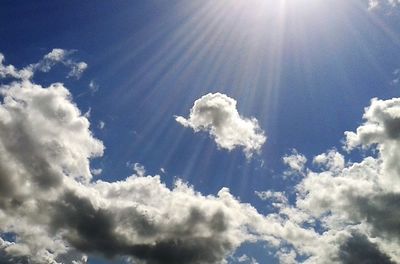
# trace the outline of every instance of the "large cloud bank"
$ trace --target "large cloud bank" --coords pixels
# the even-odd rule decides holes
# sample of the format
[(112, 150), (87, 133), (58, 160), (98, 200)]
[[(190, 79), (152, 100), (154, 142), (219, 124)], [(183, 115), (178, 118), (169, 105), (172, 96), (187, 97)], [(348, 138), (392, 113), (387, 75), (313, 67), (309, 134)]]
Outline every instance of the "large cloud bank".
[(239, 115), (236, 105), (238, 103), (233, 99), (224, 94), (218, 93), (209, 93), (196, 100), (192, 108), (188, 119), (180, 116), (176, 116), (176, 121), (186, 127), (191, 127), (195, 132), (202, 131), (208, 131), (219, 147), (229, 150), (239, 147), (243, 148), (246, 155), (249, 158), (255, 153), (259, 152), (266, 139), (264, 133), (259, 126), (256, 118), (245, 118)]
[[(298, 180), (294, 187), (295, 197), (287, 197), (285, 192), (274, 192), (270, 190), (258, 190), (257, 195), (276, 210), (265, 217), (254, 208), (232, 196), (227, 188), (222, 188), (217, 195), (203, 195), (178, 179), (173, 188), (166, 187), (157, 176), (149, 176), (142, 170), (122, 181), (111, 183), (93, 179), (89, 160), (102, 155), (105, 146), (90, 132), (90, 123), (73, 102), (69, 92), (60, 82), (44, 87), (32, 82), (33, 65), (20, 70), (1, 61), (0, 75), (9, 79), (0, 86), (1, 99), (0, 113), (0, 263), (68, 263), (73, 264), (86, 263), (91, 254), (111, 259), (125, 257), (127, 262), (145, 264), (211, 264), (226, 263), (236, 248), (245, 242), (265, 241), (269, 247), (277, 249), (275, 255), (282, 263), (366, 263), (400, 263), (400, 167), (398, 161), (400, 153), (400, 99), (381, 100), (373, 99), (370, 106), (365, 109), (364, 122), (355, 132), (346, 132), (345, 151), (356, 151), (361, 148), (361, 153), (373, 153), (356, 162), (350, 162), (346, 154), (333, 149), (309, 159), (296, 151), (282, 159), (290, 168), (290, 176), (297, 173), (299, 177), (282, 176), (287, 180)], [(212, 130), (227, 121), (223, 117), (234, 113), (234, 118), (257, 130), (255, 121), (243, 118), (237, 113), (234, 100), (221, 94), (206, 95), (197, 101), (189, 118), (177, 120), (189, 126), (208, 126)], [(238, 262), (258, 262), (250, 256), (236, 257)], [(54, 51), (37, 63), (32, 65), (42, 64)], [(207, 123), (192, 123), (204, 117)], [(227, 146), (237, 146), (238, 142), (234, 141)], [(214, 134), (215, 138), (225, 134)], [(61, 55), (67, 51), (57, 51)]]
[[(136, 263), (162, 264), (185, 263), (220, 263), (243, 242), (261, 239), (273, 240), (264, 224), (266, 219), (250, 205), (241, 203), (224, 188), (215, 196), (204, 196), (178, 180), (173, 189), (166, 188), (158, 176), (133, 175), (122, 181), (110, 183), (99, 180), (93, 182), (89, 159), (103, 155), (103, 143), (93, 137), (88, 120), (72, 101), (69, 91), (59, 82), (46, 87), (31, 82), (35, 66), (30, 66), (21, 70), (1, 64), (2, 77), (17, 79), (0, 86), (2, 101), (0, 105), (0, 233), (4, 234), (0, 242), (0, 259), (2, 263), (86, 263), (88, 254), (96, 254), (110, 259), (124, 255)], [(53, 49), (41, 62), (32, 65), (52, 65), (67, 52)]]

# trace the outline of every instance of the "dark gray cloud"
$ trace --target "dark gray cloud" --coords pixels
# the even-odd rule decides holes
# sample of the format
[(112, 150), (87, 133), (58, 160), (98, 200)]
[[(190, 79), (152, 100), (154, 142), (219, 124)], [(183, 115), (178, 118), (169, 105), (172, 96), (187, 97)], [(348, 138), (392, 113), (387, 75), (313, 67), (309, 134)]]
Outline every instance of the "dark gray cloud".
[(340, 262), (344, 264), (380, 264), (392, 264), (395, 263), (391, 261), (389, 256), (384, 253), (380, 251), (376, 244), (372, 243), (364, 234), (355, 233), (340, 246), (339, 257)]
[(1, 252), (0, 250), (0, 263), (3, 264), (31, 264), (31, 263), (28, 257), (18, 256), (9, 255), (5, 252)]
[[(171, 263), (189, 264), (204, 263), (218, 263), (230, 252), (234, 249), (234, 245), (225, 235), (225, 231), (229, 231), (223, 211), (217, 211), (209, 217), (199, 208), (191, 207), (189, 214), (178, 223), (166, 229), (165, 224), (154, 224), (148, 217), (138, 212), (134, 207), (124, 209), (118, 213), (99, 208), (95, 208), (89, 199), (77, 196), (74, 192), (68, 191), (51, 205), (51, 228), (53, 233), (62, 230), (66, 231), (64, 238), (75, 248), (82, 252), (99, 254), (111, 259), (117, 256), (129, 255), (152, 264)], [(118, 232), (119, 220), (124, 218), (128, 219), (130, 228), (135, 231), (140, 239), (136, 241), (131, 241)], [(163, 238), (154, 239), (154, 242), (147, 244), (140, 242), (155, 237), (162, 232), (166, 233)], [(205, 228), (210, 230), (209, 235), (205, 236), (198, 231)]]
[(357, 197), (354, 201), (354, 214), (359, 214), (358, 217), (360, 219), (365, 219), (372, 226), (373, 230), (372, 229), (373, 235), (386, 237), (400, 241), (400, 193), (383, 193), (385, 194), (380, 194), (370, 197)]

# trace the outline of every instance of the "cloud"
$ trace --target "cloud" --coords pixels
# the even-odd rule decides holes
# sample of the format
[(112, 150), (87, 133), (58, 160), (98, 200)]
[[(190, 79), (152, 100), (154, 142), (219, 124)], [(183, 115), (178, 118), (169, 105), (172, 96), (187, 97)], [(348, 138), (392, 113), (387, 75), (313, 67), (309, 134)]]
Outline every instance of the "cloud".
[[(1, 78), (15, 78), (14, 82), (0, 85), (0, 208), (0, 263), (87, 263), (87, 256), (94, 254), (114, 260), (121, 257), (128, 257), (137, 263), (154, 264), (168, 263), (193, 264), (222, 264), (242, 243), (264, 241), (276, 250), (275, 256), (283, 263), (295, 263), (297, 259), (304, 259), (304, 263), (368, 263), (369, 259), (381, 263), (400, 263), (400, 213), (400, 169), (398, 163), (400, 152), (400, 99), (380, 100), (374, 98), (365, 110), (363, 123), (353, 132), (346, 132), (345, 149), (353, 152), (360, 148), (375, 150), (357, 162), (350, 162), (348, 154), (332, 149), (313, 158), (310, 167), (306, 167), (306, 157), (297, 152), (285, 157), (290, 168), (302, 171), (303, 176), (293, 189), (283, 192), (261, 191), (256, 194), (267, 203), (271, 203), (277, 211), (264, 217), (254, 207), (235, 198), (227, 188), (223, 188), (215, 195), (203, 195), (179, 179), (169, 189), (157, 175), (147, 175), (143, 166), (136, 164), (134, 174), (121, 181), (109, 182), (93, 179), (94, 169), (89, 165), (92, 159), (101, 156), (104, 150), (103, 143), (91, 134), (89, 121), (74, 103), (68, 90), (63, 84), (55, 83), (46, 87), (33, 83), (31, 77), (22, 79), (23, 70), (1, 64)], [(218, 144), (227, 144), (231, 149), (241, 147), (250, 154), (258, 151), (260, 147), (236, 141), (236, 134), (228, 136), (226, 128), (243, 131), (246, 137), (264, 136), (255, 120), (239, 117), (234, 100), (222, 94), (209, 94), (196, 101), (188, 119), (177, 117), (178, 121), (196, 131), (203, 130), (209, 131)], [(56, 52), (48, 57), (57, 61), (63, 53)], [(12, 239), (3, 234), (12, 234)], [(245, 261), (254, 261), (248, 257)]]
[(89, 89), (91, 92), (93, 94), (99, 91), (99, 85), (93, 80), (92, 79), (89, 83)]
[(293, 250), (282, 249), (277, 252), (276, 255), (278, 258), (280, 263), (283, 264), (295, 264), (299, 262), (297, 261), (296, 260), (296, 252)]
[(325, 169), (329, 169), (331, 171), (341, 171), (345, 166), (345, 160), (343, 155), (338, 152), (334, 149), (333, 150), (329, 150), (327, 153), (323, 153), (314, 157), (313, 162), (316, 165), (324, 167)]
[(236, 258), (236, 262), (238, 263), (249, 264), (259, 264), (257, 260), (256, 259), (245, 254), (242, 255)]
[[(59, 82), (43, 87), (19, 75), (20, 70), (10, 66), (7, 71), (15, 74), (16, 81), (0, 86), (1, 101), (0, 108), (0, 233), (14, 234), (15, 239), (7, 241), (4, 237), (0, 242), (0, 260), (5, 263), (19, 261), (23, 263), (87, 263), (87, 255), (96, 254), (111, 259), (127, 256), (140, 263), (153, 264), (169, 263), (190, 264), (214, 264), (223, 262), (242, 243), (260, 240), (275, 241), (269, 230), (269, 224), (279, 226), (279, 222), (261, 215), (251, 205), (242, 203), (230, 194), (229, 189), (223, 188), (215, 195), (204, 196), (182, 181), (177, 180), (173, 188), (166, 187), (157, 175), (147, 176), (143, 166), (135, 164), (136, 173), (124, 180), (115, 182), (93, 181), (92, 174), (97, 172), (90, 167), (90, 160), (103, 154), (104, 147), (102, 142), (94, 137), (90, 130), (90, 123), (73, 102), (68, 89)], [(46, 55), (44, 61), (55, 61), (64, 59), (65, 52), (57, 51)], [(40, 63), (46, 71), (51, 63)], [(240, 119), (245, 123), (253, 121)], [(2, 77), (13, 76), (8, 73)]]
[(339, 256), (341, 262), (345, 264), (358, 263), (371, 263), (390, 264), (394, 263), (387, 255), (383, 253), (378, 249), (377, 245), (373, 243), (364, 235), (355, 233), (344, 243), (341, 245), (340, 250)]
[(25, 80), (33, 77), (36, 72), (49, 72), (56, 64), (60, 63), (71, 69), (67, 76), (68, 77), (72, 77), (78, 79), (81, 77), (82, 73), (86, 70), (87, 66), (86, 62), (77, 62), (69, 57), (76, 51), (70, 50), (54, 49), (44, 56), (39, 62), (31, 64), (27, 66), (20, 70), (16, 69), (13, 65), (4, 65), (4, 55), (0, 53), (0, 78), (5, 78), (7, 77)]
[(99, 121), (98, 123), (98, 127), (100, 130), (104, 129), (105, 125), (105, 122), (103, 121)]
[(176, 116), (176, 121), (186, 127), (191, 127), (195, 132), (206, 131), (213, 137), (217, 145), (221, 148), (232, 150), (238, 147), (243, 148), (246, 157), (250, 158), (254, 153), (258, 153), (266, 140), (266, 137), (263, 130), (259, 127), (257, 119), (253, 118), (245, 118), (240, 115), (236, 107), (237, 102), (233, 99), (224, 94), (218, 93), (209, 93), (196, 100), (190, 112), (189, 118), (187, 119), (181, 116)]
[(287, 155), (283, 157), (283, 161), (289, 168), (290, 169), (284, 172), (284, 176), (299, 175), (304, 175), (304, 170), (307, 159), (304, 155), (298, 153), (297, 149), (293, 149), (291, 155)]
[(398, 0), (368, 0), (368, 9), (372, 11), (383, 11), (388, 13), (389, 14), (390, 14), (397, 9), (400, 5), (400, 1)]
[[(398, 249), (400, 245), (400, 169), (398, 162), (400, 155), (400, 98), (394, 98), (387, 100), (372, 99), (363, 116), (364, 122), (353, 132), (345, 132), (345, 150), (354, 151), (358, 148), (374, 150), (369, 152), (373, 156), (366, 156), (358, 162), (352, 162), (346, 161), (346, 156), (334, 149), (313, 158), (313, 167), (306, 168), (304, 178), (293, 188), (296, 194), (294, 204), (285, 201), (284, 193), (260, 192), (262, 198), (273, 204), (280, 200), (275, 207), (280, 210), (275, 214), (276, 219), (281, 219), (283, 229), (279, 232), (275, 232), (275, 236), (287, 243), (288, 248), (285, 252), (290, 252), (290, 259), (296, 259), (299, 255), (306, 258), (305, 263), (400, 263), (400, 253)], [(279, 252), (278, 257), (282, 258)]]
[(284, 192), (280, 192), (264, 191), (255, 191), (255, 194), (262, 200), (266, 201), (270, 201), (273, 206), (278, 208), (285, 207), (288, 205), (288, 200)]

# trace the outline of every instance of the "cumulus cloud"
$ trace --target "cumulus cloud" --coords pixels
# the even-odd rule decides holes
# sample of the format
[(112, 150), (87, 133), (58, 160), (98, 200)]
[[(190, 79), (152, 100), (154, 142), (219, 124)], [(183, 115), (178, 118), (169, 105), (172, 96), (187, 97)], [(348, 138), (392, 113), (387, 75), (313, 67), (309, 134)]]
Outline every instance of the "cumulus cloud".
[[(93, 175), (98, 173), (90, 165), (91, 159), (101, 156), (104, 149), (103, 143), (92, 135), (88, 119), (73, 102), (71, 94), (63, 84), (55, 83), (46, 87), (33, 83), (31, 78), (22, 78), (23, 70), (1, 64), (0, 73), (2, 78), (15, 78), (14, 82), (0, 85), (0, 263), (56, 263), (85, 264), (92, 253), (113, 260), (126, 255), (135, 263), (156, 264), (214, 264), (223, 263), (244, 242), (265, 241), (277, 250), (276, 257), (283, 263), (295, 263), (300, 259), (307, 263), (371, 263), (400, 263), (400, 230), (400, 168), (397, 162), (400, 156), (400, 99), (380, 100), (374, 98), (365, 110), (364, 121), (355, 132), (345, 132), (347, 151), (356, 151), (358, 147), (376, 150), (357, 162), (350, 162), (347, 156), (334, 149), (314, 157), (310, 168), (306, 167), (306, 157), (298, 152), (286, 157), (286, 163), (292, 169), (303, 172), (303, 176), (293, 190), (285, 192), (260, 191), (255, 194), (276, 208), (276, 212), (263, 216), (254, 207), (234, 197), (227, 188), (223, 188), (215, 195), (203, 195), (178, 179), (172, 188), (168, 188), (157, 175), (147, 175), (143, 165), (134, 164), (135, 173), (123, 180), (115, 182), (93, 181)], [(241, 146), (249, 155), (260, 148), (236, 139), (237, 134), (230, 135), (232, 129), (243, 131), (242, 138), (252, 138), (253, 142), (264, 143), (265, 139), (255, 120), (243, 118), (237, 113), (235, 100), (221, 94), (209, 94), (196, 101), (188, 119), (177, 117), (177, 121), (194, 129), (208, 131), (220, 146), (229, 149)], [(63, 54), (56, 52), (50, 56), (51, 60), (58, 60)], [(249, 257), (242, 257), (242, 263), (257, 261)]]
[(300, 256), (306, 259), (305, 263), (400, 263), (400, 253), (398, 249), (400, 245), (400, 168), (398, 164), (400, 152), (400, 98), (395, 98), (387, 100), (372, 99), (370, 106), (366, 108), (363, 116), (364, 122), (353, 132), (345, 132), (345, 150), (350, 151), (359, 148), (376, 150), (369, 152), (373, 156), (367, 156), (354, 163), (346, 161), (346, 156), (333, 149), (314, 157), (312, 167), (306, 169), (304, 177), (295, 187), (296, 196), (294, 204), (287, 203), (283, 193), (260, 192), (260, 197), (277, 205), (278, 212), (274, 215), (283, 222), (282, 232), (276, 232), (275, 235), (288, 243), (282, 254), (282, 247), (278, 256), (284, 264), (288, 258), (292, 264)]
[(224, 94), (218, 93), (210, 93), (203, 96), (199, 99), (195, 101), (193, 107), (191, 108), (189, 118), (185, 118), (181, 116), (176, 117), (177, 122), (186, 127), (191, 127), (195, 132), (206, 131), (213, 137), (217, 145), (221, 148), (232, 150), (238, 147), (243, 148), (245, 155), (249, 158), (255, 153), (259, 152), (266, 139), (264, 132), (259, 126), (257, 119), (253, 118), (244, 118), (239, 114), (236, 106), (238, 102)]
[(289, 155), (284, 156), (283, 159), (284, 164), (288, 166), (289, 168), (290, 169), (284, 172), (284, 176), (299, 175), (304, 175), (304, 170), (307, 159), (304, 155), (298, 153), (297, 149), (293, 149), (291, 154)]
[(355, 233), (349, 238), (340, 246), (339, 257), (341, 262), (345, 264), (358, 263), (371, 263), (390, 264), (394, 263), (386, 254), (381, 252), (378, 248), (376, 244), (372, 243), (366, 236), (361, 234)]
[[(259, 240), (275, 241), (267, 223), (279, 226), (280, 222), (261, 216), (252, 205), (242, 203), (230, 194), (229, 189), (223, 188), (215, 195), (204, 196), (179, 179), (171, 189), (161, 182), (160, 177), (146, 175), (143, 165), (134, 164), (135, 174), (119, 182), (92, 181), (92, 175), (100, 172), (90, 168), (90, 160), (103, 154), (104, 147), (102, 142), (94, 137), (90, 130), (90, 123), (73, 102), (69, 91), (60, 83), (52, 84), (46, 88), (18, 75), (21, 71), (11, 66), (6, 72), (19, 73), (14, 76), (16, 81), (0, 86), (1, 101), (0, 108), (0, 233), (12, 234), (16, 239), (0, 239), (0, 260), (4, 263), (87, 263), (87, 255), (96, 254), (111, 259), (127, 256), (138, 263), (159, 264), (211, 264), (222, 263), (241, 243)], [(62, 60), (64, 52), (53, 52), (42, 60)], [(47, 70), (48, 64), (39, 63), (42, 67)], [(8, 73), (2, 76), (13, 76)]]

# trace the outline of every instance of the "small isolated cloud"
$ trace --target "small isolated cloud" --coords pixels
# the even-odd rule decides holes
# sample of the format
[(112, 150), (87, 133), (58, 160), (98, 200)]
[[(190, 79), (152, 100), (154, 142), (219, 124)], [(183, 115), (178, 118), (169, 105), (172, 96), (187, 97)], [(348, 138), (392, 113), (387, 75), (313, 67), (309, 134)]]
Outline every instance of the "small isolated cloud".
[(284, 176), (299, 175), (303, 175), (306, 162), (307, 162), (307, 158), (303, 155), (298, 153), (297, 149), (293, 149), (291, 154), (287, 155), (282, 158), (284, 164), (288, 166), (290, 168), (284, 172)]
[(100, 168), (96, 169), (91, 169), (92, 176), (93, 175), (95, 175), (96, 176), (101, 174), (102, 173), (102, 169)]
[(238, 257), (237, 256), (236, 262), (242, 264), (259, 264), (257, 260), (256, 259), (245, 254), (242, 255)]
[(104, 129), (105, 125), (105, 122), (103, 121), (99, 121), (98, 126), (98, 127), (100, 130)]
[(224, 94), (218, 93), (209, 93), (196, 100), (190, 112), (189, 118), (185, 118), (181, 116), (176, 116), (176, 121), (186, 127), (190, 127), (196, 132), (203, 131), (207, 131), (215, 141), (218, 147), (230, 150), (237, 148), (242, 148), (247, 158), (249, 158), (255, 153), (259, 153), (263, 144), (265, 143), (266, 139), (265, 133), (259, 126), (257, 119), (253, 118), (247, 118), (243, 117), (239, 114), (236, 106), (237, 102), (233, 99)]
[(397, 69), (393, 71), (393, 78), (391, 82), (390, 83), (391, 85), (396, 86), (400, 84), (400, 69)]
[(99, 85), (93, 80), (92, 79), (89, 83), (89, 89), (93, 95), (95, 93), (99, 90)]
[(136, 174), (140, 176), (144, 176), (146, 172), (146, 171), (143, 165), (139, 163), (135, 163), (133, 169)]

